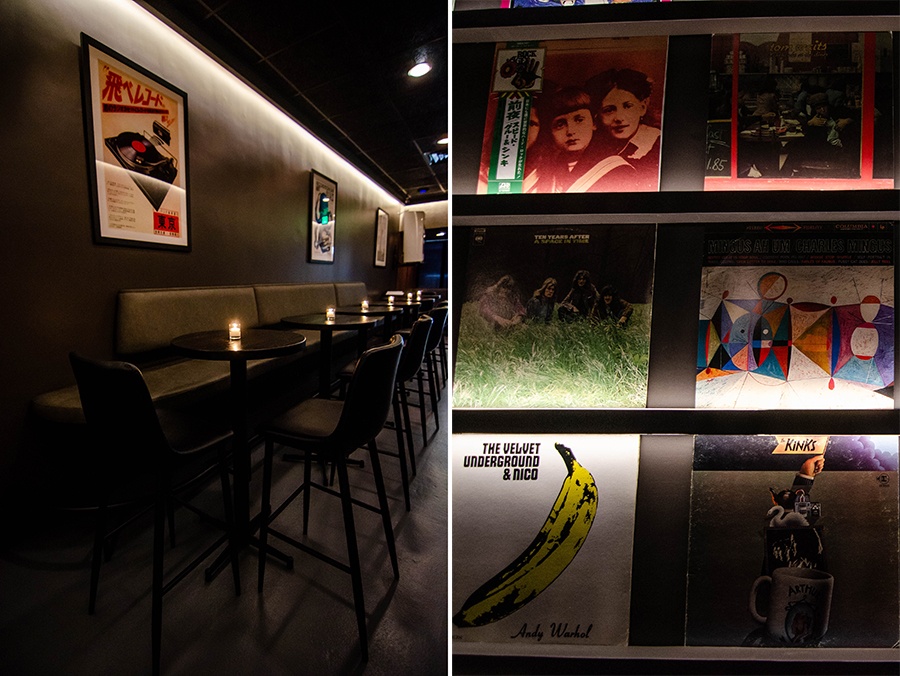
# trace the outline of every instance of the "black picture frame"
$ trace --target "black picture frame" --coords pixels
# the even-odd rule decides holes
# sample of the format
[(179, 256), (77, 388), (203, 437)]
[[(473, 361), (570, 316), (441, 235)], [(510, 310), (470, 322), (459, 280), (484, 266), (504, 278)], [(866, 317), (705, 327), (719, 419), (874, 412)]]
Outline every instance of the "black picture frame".
[(191, 248), (188, 177), (188, 93), (82, 32), (81, 36), (82, 96), (94, 242), (98, 244), (189, 252)]
[(387, 267), (387, 253), (389, 226), (389, 216), (386, 211), (378, 208), (376, 212), (375, 233), (374, 267)]
[(334, 262), (335, 235), (337, 202), (337, 183), (333, 180), (314, 170), (310, 171), (310, 210), (309, 225), (308, 262), (330, 264)]

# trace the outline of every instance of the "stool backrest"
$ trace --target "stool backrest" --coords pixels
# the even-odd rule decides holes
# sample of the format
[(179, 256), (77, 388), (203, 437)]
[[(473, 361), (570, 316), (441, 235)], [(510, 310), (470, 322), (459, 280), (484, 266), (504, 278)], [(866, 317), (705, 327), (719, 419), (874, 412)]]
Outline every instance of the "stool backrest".
[(420, 316), (410, 329), (409, 335), (403, 348), (397, 376), (397, 381), (402, 383), (414, 377), (421, 367), (426, 350), (429, 334), (433, 327), (434, 321), (431, 316), (426, 314)]
[(437, 347), (443, 334), (446, 322), (448, 311), (447, 307), (441, 308), (439, 307), (432, 310), (429, 314), (433, 320), (432, 329), (429, 334), (426, 346), (426, 353), (430, 352)]
[(348, 452), (371, 441), (384, 426), (391, 408), (398, 367), (404, 342), (400, 335), (395, 334), (388, 343), (366, 350), (360, 357), (348, 388), (340, 419), (331, 437), (333, 441), (345, 448)]
[[(169, 446), (141, 371), (134, 364), (118, 361), (100, 361), (81, 356), (73, 352), (69, 358), (75, 377), (86, 421), (105, 463), (138, 467), (151, 471), (156, 467), (160, 454), (168, 450)], [(107, 466), (106, 471), (112, 471), (112, 467)]]

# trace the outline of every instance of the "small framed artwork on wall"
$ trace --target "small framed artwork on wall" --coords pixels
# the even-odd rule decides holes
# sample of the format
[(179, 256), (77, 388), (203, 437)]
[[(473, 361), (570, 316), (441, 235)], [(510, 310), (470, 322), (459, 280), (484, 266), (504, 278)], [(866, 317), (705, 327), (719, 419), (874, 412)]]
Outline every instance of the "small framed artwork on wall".
[(95, 243), (148, 248), (189, 251), (191, 244), (188, 215), (187, 94), (161, 78), (88, 36), (82, 33), (82, 85), (88, 165), (92, 188), (90, 194), (93, 210), (93, 235)]
[(379, 208), (376, 213), (375, 246), (375, 250), (374, 267), (386, 267), (389, 218), (388, 213)]
[(309, 262), (328, 263), (334, 263), (337, 190), (337, 183), (312, 169), (311, 174), (309, 247), (308, 258)]

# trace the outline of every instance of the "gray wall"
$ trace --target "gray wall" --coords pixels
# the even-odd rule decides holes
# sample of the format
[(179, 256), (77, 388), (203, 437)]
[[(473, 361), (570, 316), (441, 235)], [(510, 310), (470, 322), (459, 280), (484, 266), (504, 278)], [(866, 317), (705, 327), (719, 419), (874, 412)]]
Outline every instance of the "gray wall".
[[(307, 133), (215, 62), (130, 0), (4, 0), (0, 5), (0, 102), (4, 114), (0, 130), (0, 223), (2, 227), (0, 316), (4, 326), (0, 343), (0, 495), (17, 480), (17, 469), (33, 450), (28, 442), (27, 412), (33, 395), (73, 383), (67, 357), (71, 349), (99, 357), (112, 357), (116, 292), (123, 288), (287, 282), (364, 281), (372, 293), (392, 288), (397, 275), (399, 203), (313, 139)], [(193, 251), (186, 253), (94, 245), (92, 238), (80, 81), (80, 32), (86, 33), (188, 93), (190, 223)], [(335, 264), (327, 265), (306, 263), (309, 170), (314, 169), (339, 182)], [(373, 267), (375, 212), (380, 207), (390, 214), (391, 247), (388, 268)]]

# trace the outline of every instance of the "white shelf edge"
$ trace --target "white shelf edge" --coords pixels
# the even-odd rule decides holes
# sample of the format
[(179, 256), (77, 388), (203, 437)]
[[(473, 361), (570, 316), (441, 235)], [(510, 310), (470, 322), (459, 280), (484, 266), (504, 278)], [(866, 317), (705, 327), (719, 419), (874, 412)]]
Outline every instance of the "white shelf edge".
[(836, 26), (841, 26), (841, 32), (880, 32), (900, 30), (900, 17), (893, 15), (861, 16), (819, 16), (702, 18), (667, 20), (657, 20), (522, 25), (512, 25), (452, 28), (452, 42), (457, 44), (468, 43), (490, 43), (518, 41), (619, 37), (624, 36), (689, 35), (727, 33), (834, 32)]
[(453, 656), (528, 657), (543, 657), (585, 659), (627, 659), (745, 661), (775, 661), (786, 663), (793, 661), (839, 662), (868, 662), (897, 661), (900, 657), (900, 651), (895, 648), (783, 648), (703, 646), (589, 646), (566, 644), (538, 646), (485, 643), (470, 643), (454, 642), (453, 647)]
[[(703, 223), (778, 221), (831, 221), (837, 219), (859, 221), (893, 221), (900, 220), (900, 212), (867, 211), (841, 212), (826, 211), (826, 212), (792, 212), (776, 213), (744, 212), (688, 213), (566, 213), (562, 218), (566, 225), (591, 225), (633, 223), (684, 223), (688, 224)], [(517, 214), (491, 215), (452, 216), (452, 226), (488, 226), (521, 225), (525, 222), (532, 225), (558, 225), (561, 221), (561, 214), (537, 214), (515, 213)]]

